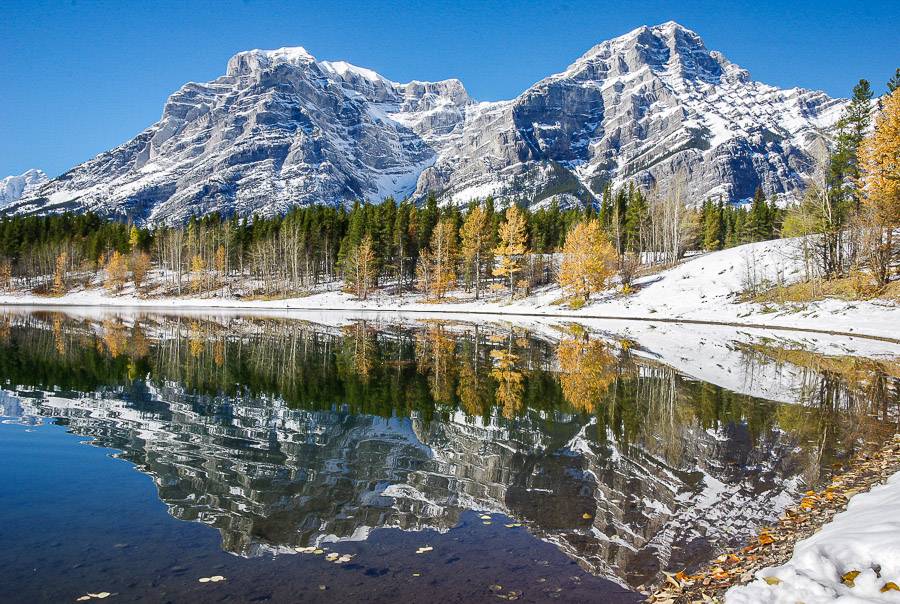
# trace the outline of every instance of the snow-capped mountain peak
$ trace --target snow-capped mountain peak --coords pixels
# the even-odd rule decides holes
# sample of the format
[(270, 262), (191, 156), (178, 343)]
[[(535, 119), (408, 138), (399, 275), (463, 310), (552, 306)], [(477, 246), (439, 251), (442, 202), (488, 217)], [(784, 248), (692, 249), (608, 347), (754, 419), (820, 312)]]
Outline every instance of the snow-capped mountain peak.
[(677, 181), (685, 197), (698, 203), (710, 196), (735, 201), (750, 197), (759, 185), (769, 194), (798, 196), (812, 163), (810, 147), (836, 120), (846, 102), (806, 89), (783, 90), (751, 80), (748, 72), (707, 48), (698, 34), (674, 22), (642, 27), (593, 47), (563, 71), (539, 81), (511, 101), (475, 103), (459, 80), (395, 82), (369, 69), (341, 61), (318, 61), (302, 47), (240, 52), (229, 60), (225, 75), (207, 83), (188, 83), (168, 99), (161, 120), (128, 142), (77, 167), (11, 205), (7, 211), (34, 212), (87, 209), (149, 222), (178, 221), (210, 211), (275, 214), (295, 205), (348, 203), (361, 198), (378, 201), (387, 196), (421, 198), (432, 191), (447, 202), (462, 203), (488, 195), (540, 205), (554, 196), (565, 204), (593, 201), (607, 184), (633, 183), (666, 196)]
[(42, 171), (38, 169), (30, 169), (19, 175), (12, 175), (0, 179), (0, 208), (14, 202), (22, 197), (31, 193), (49, 180), (48, 176)]

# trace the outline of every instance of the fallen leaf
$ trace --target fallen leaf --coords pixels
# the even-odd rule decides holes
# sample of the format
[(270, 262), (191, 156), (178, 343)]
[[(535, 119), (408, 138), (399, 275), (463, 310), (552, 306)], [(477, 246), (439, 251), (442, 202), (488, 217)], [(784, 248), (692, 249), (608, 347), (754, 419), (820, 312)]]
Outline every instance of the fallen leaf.
[(854, 587), (855, 583), (855, 579), (861, 574), (860, 571), (852, 570), (854, 571), (849, 571), (843, 575), (841, 579), (842, 583), (850, 587)]
[(764, 577), (764, 580), (767, 584), (772, 585), (777, 585), (781, 583), (783, 581), (776, 577), (772, 576), (766, 576), (768, 577)]
[(900, 591), (900, 587), (896, 583), (892, 582), (888, 582), (879, 590), (883, 593), (890, 591)]

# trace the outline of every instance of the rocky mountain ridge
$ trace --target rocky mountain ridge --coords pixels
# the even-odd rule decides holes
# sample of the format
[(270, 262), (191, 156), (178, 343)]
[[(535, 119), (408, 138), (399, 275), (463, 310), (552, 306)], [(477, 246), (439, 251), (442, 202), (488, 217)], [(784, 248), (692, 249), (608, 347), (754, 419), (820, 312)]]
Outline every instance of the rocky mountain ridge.
[(10, 205), (6, 211), (25, 214), (84, 209), (149, 223), (177, 222), (207, 212), (273, 215), (296, 205), (344, 204), (361, 199), (379, 201), (387, 197), (420, 199), (432, 192), (446, 202), (463, 203), (492, 194), (502, 202), (518, 201), (537, 206), (555, 197), (565, 205), (594, 201), (606, 185), (633, 182), (660, 195), (676, 194), (698, 202), (710, 196), (736, 201), (750, 197), (759, 185), (768, 193), (796, 198), (812, 168), (814, 150), (845, 105), (821, 92), (798, 89), (782, 90), (751, 80), (748, 73), (705, 45), (697, 34), (673, 22), (652, 27), (643, 27), (593, 47), (564, 71), (539, 81), (513, 100), (478, 103), (470, 97), (460, 80), (396, 83), (372, 71), (342, 62), (318, 61), (303, 48), (240, 52), (229, 60), (225, 75), (207, 83), (187, 83), (167, 100), (161, 120), (126, 143), (76, 167)]
[(11, 175), (0, 179), (0, 208), (10, 204), (25, 196), (29, 196), (33, 191), (37, 190), (40, 186), (49, 181), (49, 177), (42, 171), (38, 169), (30, 169), (19, 175)]

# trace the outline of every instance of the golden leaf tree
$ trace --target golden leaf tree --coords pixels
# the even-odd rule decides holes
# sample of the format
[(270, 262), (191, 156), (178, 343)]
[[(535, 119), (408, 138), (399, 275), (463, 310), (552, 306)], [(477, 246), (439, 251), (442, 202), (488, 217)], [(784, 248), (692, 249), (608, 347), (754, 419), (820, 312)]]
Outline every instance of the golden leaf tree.
[(559, 285), (573, 295), (587, 301), (592, 293), (602, 291), (606, 286), (609, 279), (614, 275), (617, 258), (616, 251), (607, 239), (600, 226), (599, 221), (589, 220), (576, 224), (567, 234), (563, 249), (563, 256), (559, 273)]
[(53, 290), (55, 294), (62, 295), (66, 293), (67, 289), (66, 279), (67, 275), (68, 255), (66, 251), (62, 251), (56, 258), (54, 277), (54, 283)]
[(113, 251), (106, 263), (105, 267), (106, 275), (106, 280), (105, 284), (107, 289), (111, 291), (119, 291), (124, 287), (127, 277), (127, 263), (125, 258), (119, 251)]
[(522, 270), (522, 260), (527, 251), (527, 241), (526, 220), (522, 211), (515, 205), (511, 205), (505, 212), (505, 222), (500, 225), (499, 236), (500, 241), (494, 252), (498, 260), (493, 271), (494, 276), (508, 278), (510, 297), (514, 295), (515, 276)]
[(471, 275), (474, 286), (476, 300), (480, 299), (481, 284), (484, 267), (490, 265), (492, 257), (491, 252), (492, 248), (491, 225), (486, 212), (480, 204), (474, 206), (469, 212), (460, 230), (462, 242), (462, 255), (466, 268), (466, 272)]
[(457, 255), (456, 230), (453, 221), (449, 219), (443, 219), (435, 226), (428, 248), (421, 253), (417, 269), (420, 289), (435, 298), (442, 298), (454, 285), (456, 281), (456, 265)]
[(343, 264), (344, 271), (345, 291), (354, 293), (359, 300), (366, 300), (373, 283), (376, 272), (376, 258), (372, 236), (367, 234), (358, 245), (352, 246), (349, 250)]
[(900, 89), (896, 89), (884, 98), (881, 112), (876, 116), (875, 127), (871, 134), (864, 139), (858, 150), (861, 188), (864, 196), (864, 204), (878, 233), (869, 249), (870, 265), (877, 279), (883, 284), (889, 280), (893, 259), (897, 252), (894, 248), (894, 230), (900, 227)]
[(199, 293), (203, 290), (206, 274), (206, 263), (203, 257), (196, 253), (191, 260), (192, 281), (191, 282), (194, 293)]
[(132, 275), (132, 279), (135, 288), (135, 292), (138, 293), (144, 283), (151, 266), (151, 257), (145, 252), (138, 252), (133, 255), (131, 263)]
[(440, 298), (454, 286), (456, 279), (456, 259), (457, 255), (456, 242), (456, 230), (451, 219), (442, 219), (436, 226), (432, 235), (431, 246), (433, 266), (431, 284), (431, 292), (435, 297)]

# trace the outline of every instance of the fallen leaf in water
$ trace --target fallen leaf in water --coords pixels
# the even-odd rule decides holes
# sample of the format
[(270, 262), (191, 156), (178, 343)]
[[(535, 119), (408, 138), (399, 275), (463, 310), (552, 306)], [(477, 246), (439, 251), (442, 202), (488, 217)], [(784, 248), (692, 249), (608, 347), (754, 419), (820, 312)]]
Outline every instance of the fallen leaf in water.
[(204, 577), (198, 579), (199, 582), (204, 583), (210, 582), (210, 578), (208, 577)]
[(493, 592), (498, 592), (502, 590), (502, 586), (498, 584), (492, 584), (494, 585), (490, 585), (488, 589)]
[(412, 576), (415, 577), (419, 577), (421, 576), (420, 573), (419, 573), (415, 572), (417, 573), (412, 573)]
[(333, 561), (339, 558), (339, 554), (335, 552), (332, 552), (325, 556), (325, 559), (329, 561)]
[(225, 580), (225, 577), (223, 576), (218, 575), (210, 577), (210, 581), (215, 582), (217, 582)]
[(338, 560), (338, 562), (343, 563), (351, 561), (353, 556), (349, 554), (343, 554)]
[(416, 552), (418, 554), (429, 552), (433, 550), (433, 546), (424, 546), (419, 548), (418, 548)]
[(93, 597), (89, 595), (84, 595), (77, 598), (76, 601), (86, 601), (91, 599)]
[(314, 549), (312, 553), (316, 555), (319, 555), (324, 554), (324, 550), (322, 549)]
[(584, 513), (582, 516), (583, 519), (587, 520), (592, 518), (592, 515), (588, 513)]
[(850, 587), (855, 587), (855, 579), (861, 574), (860, 571), (852, 570), (842, 575), (841, 582), (846, 585)]
[(492, 521), (488, 520), (482, 522), (483, 525), (491, 525), (492, 523)]

